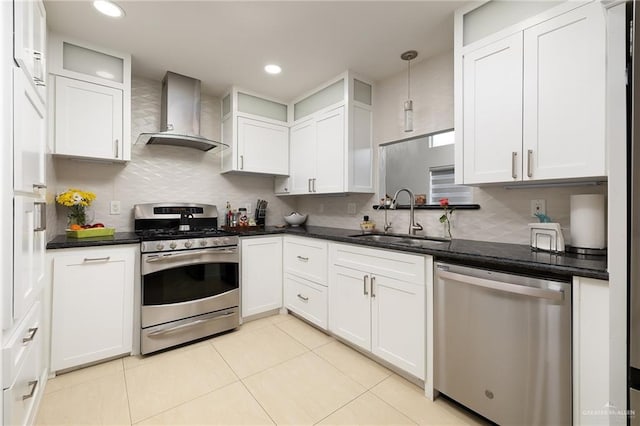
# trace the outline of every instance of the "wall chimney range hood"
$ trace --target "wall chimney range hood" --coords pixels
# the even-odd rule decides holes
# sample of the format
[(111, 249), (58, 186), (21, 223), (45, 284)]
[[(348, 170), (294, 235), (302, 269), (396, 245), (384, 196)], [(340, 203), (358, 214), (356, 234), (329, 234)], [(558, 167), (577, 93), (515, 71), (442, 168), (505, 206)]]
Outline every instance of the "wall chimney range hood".
[(153, 133), (142, 133), (138, 136), (137, 143), (180, 146), (198, 149), (204, 151), (208, 151), (215, 148), (219, 150), (227, 147), (227, 145), (206, 138), (200, 135), (200, 122), (201, 100), (200, 90), (201, 84), (199, 80), (168, 71), (162, 81), (161, 116), (161, 131)]

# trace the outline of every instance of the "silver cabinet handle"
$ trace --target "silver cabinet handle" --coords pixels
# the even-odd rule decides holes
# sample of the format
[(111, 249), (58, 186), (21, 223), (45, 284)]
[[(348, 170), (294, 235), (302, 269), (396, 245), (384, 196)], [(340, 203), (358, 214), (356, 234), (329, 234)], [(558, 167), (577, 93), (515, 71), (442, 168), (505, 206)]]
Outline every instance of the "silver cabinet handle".
[(516, 164), (517, 158), (517, 152), (512, 152), (512, 177), (513, 179), (517, 179), (517, 162)]
[(43, 183), (35, 183), (32, 185), (33, 189), (46, 189), (47, 187), (47, 185)]
[(244, 156), (242, 155), (240, 155), (240, 170), (243, 170), (244, 168)]
[(532, 177), (532, 166), (533, 154), (533, 150), (528, 150), (527, 153), (527, 175), (528, 177)]
[(110, 256), (106, 256), (108, 257), (92, 258), (84, 258), (84, 262), (106, 262), (110, 260)]
[(310, 299), (307, 297), (305, 297), (300, 294), (297, 294), (297, 297), (303, 301), (307, 302)]
[(29, 328), (28, 333), (22, 340), (23, 343), (27, 343), (33, 340), (38, 330), (38, 327), (34, 327), (36, 328)]
[(311, 184), (312, 180), (310, 177), (308, 180), (308, 192), (312, 192), (312, 189)]
[(304, 257), (299, 255), (298, 254), (297, 259), (301, 261), (307, 262), (309, 259), (308, 257)]
[(316, 178), (314, 178), (312, 179), (313, 185), (313, 192), (317, 192), (316, 189)]
[(467, 275), (450, 272), (448, 271), (438, 270), (437, 275), (443, 278), (448, 279), (462, 283), (504, 292), (513, 294), (550, 300), (555, 301), (562, 301), (564, 298), (564, 293), (561, 291), (557, 291), (538, 288), (515, 284), (507, 283), (480, 278)]
[(115, 158), (119, 158), (119, 139), (115, 139)]
[(34, 232), (46, 231), (46, 202), (35, 202), (34, 204), (34, 208), (38, 207), (39, 213), (38, 218), (39, 218), (37, 226), (34, 227)]
[(369, 294), (367, 288), (367, 283), (369, 276), (370, 275), (364, 275), (363, 280), (363, 293), (366, 297)]
[(33, 397), (38, 384), (38, 380), (34, 380), (36, 381), (29, 381), (28, 384), (31, 388), (29, 393), (25, 395), (22, 396), (22, 400), (26, 400), (31, 398)]
[(374, 289), (375, 290), (374, 286), (376, 277), (374, 276), (372, 276), (371, 279), (371, 297), (373, 298), (377, 297), (376, 296)]

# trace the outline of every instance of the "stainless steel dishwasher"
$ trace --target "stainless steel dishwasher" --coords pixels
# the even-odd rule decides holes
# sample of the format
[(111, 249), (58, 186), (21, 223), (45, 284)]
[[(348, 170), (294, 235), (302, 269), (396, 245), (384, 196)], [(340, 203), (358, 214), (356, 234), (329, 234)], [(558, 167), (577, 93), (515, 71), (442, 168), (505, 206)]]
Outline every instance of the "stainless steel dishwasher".
[(434, 296), (435, 333), (434, 356), (434, 383), (437, 390), (498, 424), (507, 425), (570, 425), (572, 421), (571, 365), (571, 283), (540, 279), (436, 262)]

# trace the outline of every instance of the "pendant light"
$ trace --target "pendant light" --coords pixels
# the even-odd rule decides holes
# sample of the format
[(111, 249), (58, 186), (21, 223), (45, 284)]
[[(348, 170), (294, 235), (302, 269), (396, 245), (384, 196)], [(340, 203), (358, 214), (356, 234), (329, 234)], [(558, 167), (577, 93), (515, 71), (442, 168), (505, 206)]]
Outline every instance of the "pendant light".
[(404, 103), (404, 132), (413, 132), (413, 103), (411, 99), (410, 90), (410, 62), (418, 56), (418, 52), (414, 50), (410, 50), (401, 54), (401, 59), (408, 62), (408, 80), (407, 84), (408, 90), (408, 94), (407, 99)]

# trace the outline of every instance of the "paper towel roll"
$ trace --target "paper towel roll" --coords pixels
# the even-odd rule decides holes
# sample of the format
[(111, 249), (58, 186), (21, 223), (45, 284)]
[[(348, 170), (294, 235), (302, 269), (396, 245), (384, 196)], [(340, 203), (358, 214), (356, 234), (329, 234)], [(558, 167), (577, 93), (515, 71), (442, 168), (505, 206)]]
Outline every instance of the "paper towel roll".
[(605, 207), (605, 202), (604, 195), (598, 194), (586, 194), (584, 195), (574, 195), (570, 196), (570, 225), (571, 245), (575, 247), (584, 248), (602, 249), (606, 247), (605, 228), (606, 230)]

